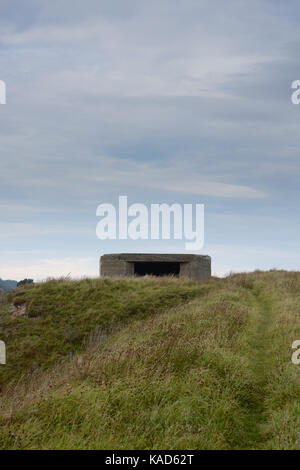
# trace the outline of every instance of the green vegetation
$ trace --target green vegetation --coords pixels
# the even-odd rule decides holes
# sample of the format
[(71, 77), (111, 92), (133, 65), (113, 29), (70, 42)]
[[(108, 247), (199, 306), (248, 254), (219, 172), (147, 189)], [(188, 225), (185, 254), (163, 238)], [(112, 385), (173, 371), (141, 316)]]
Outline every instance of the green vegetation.
[(90, 342), (97, 342), (97, 337), (102, 337), (130, 322), (160, 313), (176, 305), (180, 305), (197, 296), (203, 296), (211, 287), (207, 285), (203, 286), (189, 281), (179, 283), (174, 280), (166, 278), (159, 281), (150, 277), (147, 281), (140, 279), (133, 280), (123, 279), (116, 280), (104, 279), (85, 279), (80, 281), (54, 280), (39, 284), (28, 284), (10, 294), (10, 304), (2, 305), (0, 321), (0, 333), (7, 344), (8, 364), (0, 372), (0, 384), (7, 383), (8, 379), (14, 378), (18, 379), (25, 371), (33, 371), (51, 367), (60, 359), (66, 358), (78, 351), (83, 350)]
[(291, 343), (300, 337), (300, 273), (272, 271), (234, 275), (221, 280), (215, 279), (201, 283), (168, 278), (121, 279), (115, 280), (50, 281), (42, 284), (25, 286), (12, 293), (7, 302), (0, 304), (0, 337), (6, 341), (8, 352), (8, 364), (0, 368), (2, 389), (0, 396), (0, 448), (49, 449), (194, 449), (300, 449), (300, 369), (291, 362)]
[(17, 283), (17, 287), (23, 286), (28, 284), (32, 284), (34, 282), (33, 279), (30, 279), (26, 278), (22, 280)]

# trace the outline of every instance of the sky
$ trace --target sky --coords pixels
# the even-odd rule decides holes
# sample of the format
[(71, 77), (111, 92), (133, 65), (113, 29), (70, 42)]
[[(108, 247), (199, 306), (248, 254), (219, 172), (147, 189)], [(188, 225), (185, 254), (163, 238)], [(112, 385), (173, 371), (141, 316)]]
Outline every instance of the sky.
[(271, 269), (300, 270), (299, 158), (300, 138), (300, 107), (291, 103), (291, 83), (300, 78), (299, 56), (300, 36), (300, 3), (296, 0), (163, 0), (25, 0), (0, 0), (0, 79), (7, 84), (7, 103), (0, 106), (0, 278), (18, 280), (28, 277), (38, 280), (68, 275), (72, 277), (99, 276), (99, 256), (105, 253), (124, 252), (185, 253), (184, 240), (99, 240), (96, 236), (96, 207), (103, 202), (117, 205), (119, 195), (127, 195), (129, 203), (205, 204), (205, 241), (200, 253), (212, 256), (212, 273), (219, 276), (234, 272)]

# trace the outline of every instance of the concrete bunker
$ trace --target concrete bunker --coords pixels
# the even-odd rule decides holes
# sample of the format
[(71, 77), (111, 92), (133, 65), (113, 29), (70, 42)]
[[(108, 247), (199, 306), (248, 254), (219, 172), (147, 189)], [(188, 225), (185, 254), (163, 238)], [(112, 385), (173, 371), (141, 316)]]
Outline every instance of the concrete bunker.
[(126, 277), (152, 275), (159, 276), (171, 275), (181, 278), (188, 278), (194, 280), (208, 279), (211, 275), (211, 258), (206, 255), (182, 254), (135, 254), (109, 254), (103, 255), (100, 259), (100, 276), (111, 277)]

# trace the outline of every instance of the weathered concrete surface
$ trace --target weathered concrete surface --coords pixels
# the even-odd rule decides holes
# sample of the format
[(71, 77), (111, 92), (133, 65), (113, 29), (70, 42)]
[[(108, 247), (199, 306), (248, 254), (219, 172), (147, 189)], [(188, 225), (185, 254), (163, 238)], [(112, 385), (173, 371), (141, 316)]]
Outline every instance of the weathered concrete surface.
[(138, 254), (132, 253), (130, 254), (109, 254), (103, 255), (100, 259), (100, 275), (107, 277), (129, 277), (135, 275), (135, 263), (143, 262), (144, 263), (155, 263), (156, 267), (160, 263), (180, 263), (180, 268), (178, 277), (183, 278), (187, 278), (195, 280), (199, 280), (209, 278), (211, 275), (211, 257), (206, 255), (182, 254)]

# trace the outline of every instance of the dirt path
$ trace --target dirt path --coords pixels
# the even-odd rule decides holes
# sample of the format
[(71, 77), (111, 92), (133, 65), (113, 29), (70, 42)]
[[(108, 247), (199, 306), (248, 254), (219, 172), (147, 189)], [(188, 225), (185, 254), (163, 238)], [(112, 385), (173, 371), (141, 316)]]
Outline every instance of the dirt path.
[(266, 391), (266, 378), (271, 366), (270, 347), (270, 338), (269, 331), (271, 319), (273, 315), (271, 302), (265, 299), (263, 291), (259, 289), (253, 291), (257, 307), (256, 317), (253, 320), (249, 334), (250, 371), (252, 376), (252, 389), (249, 395), (249, 399), (246, 405), (246, 410), (244, 422), (244, 445), (239, 444), (238, 448), (251, 449), (258, 449), (262, 447), (264, 438), (261, 432), (261, 426), (264, 422), (264, 418)]

